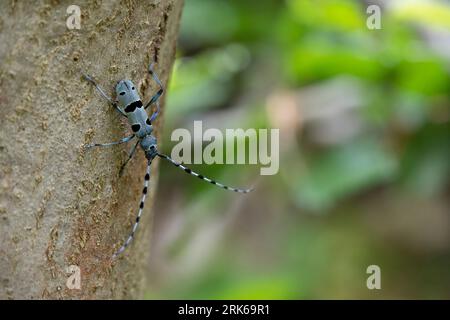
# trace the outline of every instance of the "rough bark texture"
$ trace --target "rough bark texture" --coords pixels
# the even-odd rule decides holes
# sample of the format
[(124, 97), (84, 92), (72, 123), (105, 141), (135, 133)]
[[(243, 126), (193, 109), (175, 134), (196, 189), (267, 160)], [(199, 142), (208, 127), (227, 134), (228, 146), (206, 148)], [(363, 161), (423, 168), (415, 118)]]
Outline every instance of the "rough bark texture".
[[(65, 1), (51, 0), (32, 4), (25, 1), (1, 1), (0, 8), (0, 299), (141, 298), (145, 281), (143, 270), (148, 257), (150, 236), (153, 193), (147, 199), (146, 206), (137, 236), (131, 247), (117, 260), (113, 261), (111, 255), (128, 236), (138, 208), (146, 162), (140, 150), (119, 179), (118, 172), (132, 144), (82, 151), (84, 143), (116, 141), (131, 133), (125, 120), (98, 95), (92, 86), (81, 78), (81, 70), (90, 73), (112, 96), (115, 83), (122, 78), (132, 79), (137, 86), (144, 102), (158, 89), (146, 71), (149, 61), (156, 60), (156, 71), (166, 85), (174, 57), (182, 0), (126, 1)], [(76, 3), (81, 9), (81, 30), (70, 30), (66, 27), (67, 7)], [(69, 289), (65, 284), (70, 275), (66, 269), (71, 265), (79, 266), (81, 271), (81, 290)], [(152, 165), (151, 190), (155, 190), (157, 160)], [(156, 136), (160, 130), (161, 116), (156, 123)]]

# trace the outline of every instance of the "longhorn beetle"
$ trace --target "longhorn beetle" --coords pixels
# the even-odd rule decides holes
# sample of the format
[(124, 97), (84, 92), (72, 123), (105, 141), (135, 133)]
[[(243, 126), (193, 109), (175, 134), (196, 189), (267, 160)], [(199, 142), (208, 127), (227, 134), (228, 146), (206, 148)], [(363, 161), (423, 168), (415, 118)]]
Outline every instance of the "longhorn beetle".
[[(138, 92), (132, 81), (128, 80), (120, 80), (115, 86), (116, 100), (110, 98), (91, 76), (83, 73), (83, 77), (94, 86), (101, 95), (105, 99), (123, 116), (127, 118), (133, 132), (133, 134), (125, 137), (116, 142), (106, 143), (97, 143), (85, 145), (86, 149), (97, 147), (107, 147), (129, 142), (137, 137), (137, 141), (131, 150), (127, 159), (120, 168), (119, 176), (121, 176), (125, 167), (135, 153), (139, 144), (145, 154), (147, 161), (147, 165), (141, 199), (137, 216), (130, 235), (118, 251), (113, 254), (114, 259), (126, 249), (133, 239), (139, 224), (149, 186), (150, 174), (150, 169), (153, 159), (157, 156), (168, 161), (176, 167), (181, 168), (185, 172), (224, 189), (242, 193), (248, 193), (253, 189), (242, 189), (230, 187), (215, 181), (195, 172), (181, 164), (175, 161), (168, 156), (157, 151), (157, 141), (155, 137), (152, 133), (153, 129), (152, 123), (158, 115), (160, 110), (159, 99), (164, 91), (163, 85), (154, 71), (153, 66), (153, 62), (148, 66), (148, 71), (159, 87), (157, 93), (153, 95), (149, 102), (144, 106), (140, 99)], [(156, 103), (156, 112), (155, 110), (149, 118), (146, 109)]]

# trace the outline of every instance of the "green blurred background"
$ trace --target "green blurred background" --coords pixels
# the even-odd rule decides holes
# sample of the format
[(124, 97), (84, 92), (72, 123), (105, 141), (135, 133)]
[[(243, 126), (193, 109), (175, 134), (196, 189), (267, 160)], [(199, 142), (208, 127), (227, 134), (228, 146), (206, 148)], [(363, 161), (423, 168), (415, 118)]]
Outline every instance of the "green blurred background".
[[(164, 152), (169, 154), (175, 142), (169, 140), (174, 128), (193, 129), (193, 120), (203, 120), (203, 126), (215, 128), (280, 128), (280, 172), (273, 176), (259, 176), (259, 165), (191, 165), (193, 169), (227, 184), (241, 186), (255, 185), (256, 190), (246, 196), (224, 191), (190, 177), (166, 163), (160, 163), (159, 189), (156, 202), (149, 286), (146, 297), (150, 299), (235, 299), (450, 298), (450, 212), (449, 208), (450, 142), (449, 118), (450, 94), (450, 4), (446, 1), (263, 0), (186, 0), (182, 19), (177, 57), (167, 97), (162, 143)], [(366, 25), (368, 4), (382, 5), (381, 30), (369, 30)], [(366, 268), (373, 263), (381, 268), (381, 290), (368, 290)]]

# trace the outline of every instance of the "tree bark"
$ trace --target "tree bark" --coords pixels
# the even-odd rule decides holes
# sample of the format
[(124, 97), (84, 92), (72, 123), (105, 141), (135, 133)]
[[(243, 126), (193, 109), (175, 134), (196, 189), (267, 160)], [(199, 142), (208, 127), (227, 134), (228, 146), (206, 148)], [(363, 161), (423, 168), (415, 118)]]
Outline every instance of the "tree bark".
[[(0, 299), (103, 299), (142, 298), (145, 281), (145, 265), (148, 260), (151, 223), (151, 209), (156, 182), (156, 161), (152, 164), (151, 190), (136, 237), (130, 247), (116, 260), (111, 259), (112, 254), (120, 247), (130, 232), (138, 209), (147, 162), (140, 149), (119, 178), (118, 171), (133, 143), (85, 151), (82, 147), (85, 143), (117, 141), (130, 133), (128, 123), (81, 76), (81, 70), (94, 77), (109, 95), (113, 95), (115, 82), (123, 78), (131, 79), (139, 90), (144, 104), (157, 90), (157, 86), (147, 72), (149, 62), (156, 60), (155, 69), (163, 83), (167, 83), (175, 53), (175, 47), (182, 4), (182, 0), (129, 1), (44, 1), (36, 6), (24, 1), (1, 1), (0, 12)], [(81, 29), (70, 30), (66, 25), (67, 9), (73, 3), (81, 8)], [(79, 267), (81, 289), (66, 285), (71, 273), (70, 266)], [(155, 125), (156, 137), (160, 130), (161, 116)]]

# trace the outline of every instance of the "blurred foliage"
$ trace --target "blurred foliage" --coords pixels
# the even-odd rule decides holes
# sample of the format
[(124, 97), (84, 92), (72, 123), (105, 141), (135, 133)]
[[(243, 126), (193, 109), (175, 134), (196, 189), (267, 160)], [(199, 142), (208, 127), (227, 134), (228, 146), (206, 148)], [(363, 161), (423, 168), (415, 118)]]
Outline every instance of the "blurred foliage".
[[(245, 185), (257, 180), (257, 190), (244, 198), (226, 194), (162, 164), (155, 229), (169, 235), (156, 235), (152, 266), (152, 284), (148, 293), (148, 298), (289, 298), (449, 298), (450, 256), (449, 207), (450, 147), (449, 113), (450, 99), (450, 5), (444, 1), (392, 1), (382, 10), (382, 30), (369, 30), (366, 26), (366, 6), (373, 1), (327, 0), (265, 0), (256, 2), (237, 0), (186, 0), (181, 27), (178, 56), (168, 92), (163, 141), (164, 152), (169, 153), (175, 142), (170, 142), (170, 132), (177, 127), (192, 128), (193, 120), (202, 120), (213, 128), (281, 128), (280, 171), (278, 175), (257, 177), (259, 170), (254, 166), (230, 165), (191, 166), (196, 170), (230, 184)], [(382, 268), (383, 290), (374, 292), (366, 289), (366, 267), (376, 263)], [(345, 77), (357, 83), (357, 96), (350, 90), (336, 89), (331, 81)], [(325, 98), (334, 90), (338, 96), (325, 105), (306, 98), (311, 89), (315, 98)], [(331, 116), (323, 116), (325, 107), (331, 108)], [(285, 101), (294, 101), (292, 110)]]

